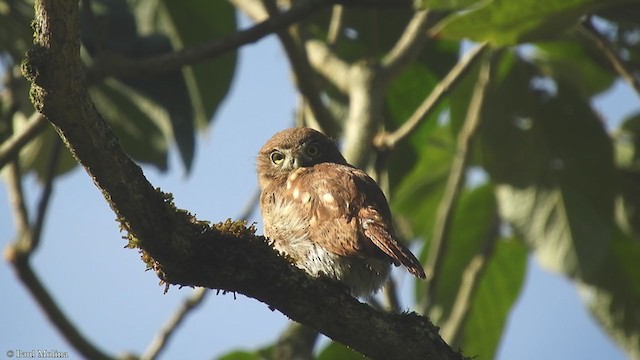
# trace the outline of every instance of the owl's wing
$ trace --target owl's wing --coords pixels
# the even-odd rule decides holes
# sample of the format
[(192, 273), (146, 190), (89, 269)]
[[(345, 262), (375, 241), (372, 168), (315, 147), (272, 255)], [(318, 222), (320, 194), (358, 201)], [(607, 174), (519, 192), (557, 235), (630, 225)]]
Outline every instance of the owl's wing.
[(330, 163), (322, 163), (310, 168), (300, 168), (289, 177), (287, 187), (293, 198), (298, 199), (303, 206), (303, 212), (310, 216), (310, 238), (321, 246), (334, 253), (341, 255), (357, 256), (363, 253), (373, 256), (388, 257), (396, 266), (403, 264), (414, 275), (421, 278), (425, 277), (424, 271), (420, 263), (408, 249), (400, 243), (394, 234), (389, 207), (383, 193), (372, 178), (361, 170), (348, 166)]

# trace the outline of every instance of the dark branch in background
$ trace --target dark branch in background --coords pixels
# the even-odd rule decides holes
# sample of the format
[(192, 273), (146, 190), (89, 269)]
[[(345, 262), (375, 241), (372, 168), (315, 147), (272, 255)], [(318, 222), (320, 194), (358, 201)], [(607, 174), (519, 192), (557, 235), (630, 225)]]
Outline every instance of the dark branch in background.
[(52, 122), (75, 156), (103, 193), (128, 236), (129, 246), (140, 248), (147, 263), (167, 283), (188, 286), (198, 286), (241, 293), (265, 303), (293, 319), (329, 336), (372, 358), (389, 359), (462, 358), (439, 337), (437, 328), (426, 318), (413, 314), (394, 314), (379, 312), (351, 297), (340, 285), (320, 280), (314, 280), (281, 257), (262, 237), (257, 237), (240, 222), (228, 222), (211, 227), (184, 211), (175, 208), (170, 196), (153, 188), (140, 169), (125, 153), (108, 126), (97, 112), (83, 84), (79, 51), (78, 2), (73, 0), (38, 0), (36, 4), (34, 47), (28, 54), (23, 69), (27, 78), (32, 84), (31, 92), (35, 107)]
[(194, 289), (192, 295), (186, 299), (155, 337), (145, 352), (140, 358), (142, 360), (153, 360), (157, 358), (165, 348), (174, 332), (182, 323), (188, 314), (202, 304), (205, 298), (208, 293), (208, 289), (201, 287)]
[(32, 227), (31, 234), (31, 241), (30, 248), (34, 251), (38, 247), (41, 237), (42, 230), (48, 207), (50, 198), (53, 190), (53, 182), (55, 177), (63, 147), (62, 141), (57, 137), (54, 141), (50, 154), (50, 158), (47, 167), (45, 177), (43, 190), (37, 208), (36, 219)]
[(593, 24), (590, 15), (581, 22), (580, 30), (585, 36), (595, 42), (600, 49), (602, 50), (616, 72), (635, 90), (636, 94), (640, 95), (640, 81), (628, 67), (618, 53), (604, 36), (597, 30)]
[(429, 15), (428, 11), (418, 11), (409, 22), (401, 37), (390, 51), (385, 55), (381, 61), (381, 76), (390, 79), (395, 77), (409, 64), (418, 57), (428, 39), (427, 32), (429, 24)]
[(12, 158), (14, 158), (25, 145), (39, 134), (46, 128), (48, 121), (41, 114), (36, 112), (33, 116), (31, 116), (25, 127), (18, 133), (12, 135), (12, 137), (0, 144), (0, 169), (4, 167)]
[[(85, 338), (72, 323), (57, 304), (31, 267), (30, 260), (32, 254), (36, 251), (41, 239), (41, 233), (53, 188), (53, 182), (62, 149), (62, 143), (58, 138), (54, 143), (44, 181), (44, 187), (38, 204), (35, 222), (31, 226), (22, 188), (22, 181), (17, 156), (18, 150), (14, 152), (13, 158), (9, 163), (8, 187), (18, 232), (16, 240), (4, 249), (4, 257), (13, 267), (18, 277), (51, 322), (60, 332), (65, 339), (81, 354), (87, 358), (96, 359), (111, 359)], [(33, 129), (44, 125), (32, 126), (37, 121), (43, 121), (43, 125), (47, 123), (44, 117), (38, 114), (35, 120), (30, 121), (30, 130), (23, 131), (18, 137), (23, 138), (32, 138), (28, 134), (34, 135)], [(29, 140), (21, 141), (13, 143), (25, 143)]]
[(424, 313), (428, 314), (435, 299), (443, 261), (446, 254), (447, 244), (454, 213), (461, 190), (464, 185), (466, 169), (470, 155), (471, 143), (480, 124), (482, 107), (485, 98), (486, 90), (489, 84), (491, 72), (490, 61), (485, 58), (480, 70), (467, 111), (466, 118), (457, 138), (457, 145), (442, 199), (439, 205), (434, 226), (434, 230), (425, 267), (427, 278)]
[(383, 133), (377, 136), (374, 140), (377, 147), (382, 150), (388, 149), (392, 149), (400, 142), (409, 136), (416, 130), (422, 121), (424, 121), (440, 102), (464, 76), (480, 57), (480, 56), (488, 46), (486, 43), (478, 45), (467, 53), (464, 58), (457, 63), (451, 70), (434, 88), (425, 100), (420, 105), (407, 121), (404, 122), (398, 129), (391, 133)]
[(241, 30), (222, 39), (218, 39), (208, 43), (183, 49), (167, 54), (140, 60), (133, 60), (122, 57), (115, 58), (111, 55), (107, 57), (98, 57), (87, 75), (87, 81), (92, 84), (110, 76), (119, 77), (148, 76), (161, 72), (175, 69), (207, 60), (236, 49), (243, 45), (253, 43), (274, 32), (284, 29), (294, 23), (301, 20), (331, 5), (336, 1), (319, 0), (299, 1), (289, 10), (276, 17), (267, 19), (245, 30)]
[(93, 67), (89, 69), (87, 76), (87, 82), (91, 84), (98, 82), (108, 77), (144, 77), (204, 61), (236, 49), (241, 46), (255, 42), (272, 33), (285, 29), (289, 26), (321, 10), (336, 4), (343, 4), (349, 6), (374, 7), (378, 8), (393, 7), (409, 7), (413, 4), (408, 0), (397, 1), (391, 0), (308, 0), (306, 1), (298, 1), (287, 11), (280, 14), (279, 16), (267, 19), (245, 30), (241, 30), (222, 39), (218, 39), (208, 43), (183, 49), (167, 54), (140, 60), (134, 60), (121, 56), (104, 54), (96, 58)]
[(294, 322), (292, 322), (282, 334), (276, 343), (273, 348), (272, 358), (280, 360), (314, 360), (313, 349), (318, 338), (318, 332), (304, 325)]
[[(298, 26), (294, 24), (288, 29), (284, 29), (276, 33), (284, 48), (293, 72), (294, 82), (299, 91), (310, 110), (316, 124), (315, 129), (327, 134), (326, 129), (330, 129), (335, 121), (330, 113), (322, 101), (320, 95), (320, 90), (317, 85), (317, 75), (310, 65), (308, 59), (306, 52), (301, 40)], [(264, 0), (263, 3), (270, 19), (277, 18), (281, 14), (274, 0)]]

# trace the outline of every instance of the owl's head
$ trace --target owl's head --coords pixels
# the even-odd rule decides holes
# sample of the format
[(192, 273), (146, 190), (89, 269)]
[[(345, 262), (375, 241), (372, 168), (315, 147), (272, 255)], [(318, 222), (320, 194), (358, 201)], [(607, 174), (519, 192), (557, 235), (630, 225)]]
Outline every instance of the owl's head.
[(273, 178), (287, 174), (296, 169), (302, 167), (311, 167), (320, 163), (329, 163), (348, 164), (333, 141), (323, 134), (310, 128), (289, 128), (281, 131), (277, 133), (266, 142), (259, 152), (257, 160), (257, 167), (259, 178)]

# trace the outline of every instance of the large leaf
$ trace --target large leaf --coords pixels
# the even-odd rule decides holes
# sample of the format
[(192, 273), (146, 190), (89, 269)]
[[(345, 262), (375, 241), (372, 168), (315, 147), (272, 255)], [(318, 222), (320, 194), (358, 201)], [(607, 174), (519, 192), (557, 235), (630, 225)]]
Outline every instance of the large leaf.
[(332, 360), (336, 359), (347, 360), (358, 360), (363, 359), (363, 355), (360, 354), (350, 349), (344, 345), (337, 342), (333, 341), (323, 349), (320, 353), (316, 358), (316, 360)]
[(113, 80), (90, 90), (92, 98), (101, 114), (105, 116), (111, 127), (118, 137), (123, 147), (134, 160), (152, 164), (156, 166), (163, 171), (167, 169), (167, 142), (161, 130), (150, 115), (139, 107), (139, 101), (135, 101), (133, 97), (124, 95), (122, 89), (114, 88), (114, 80)]
[(600, 51), (595, 49), (592, 42), (587, 42), (582, 38), (574, 36), (566, 40), (542, 43), (537, 44), (534, 61), (548, 75), (560, 79), (564, 82), (571, 84), (573, 88), (584, 92), (584, 96), (591, 96), (609, 89), (616, 79), (617, 74), (614, 73)]
[(588, 303), (590, 310), (610, 335), (614, 339), (625, 349), (632, 359), (640, 358), (640, 273), (637, 268), (640, 261), (640, 242), (630, 238), (620, 231), (617, 231), (613, 239), (613, 250), (609, 252), (605, 264), (606, 271), (602, 271), (592, 284), (583, 284), (581, 288), (585, 294), (584, 299)]
[[(497, 237), (497, 208), (492, 185), (485, 185), (466, 191), (459, 197), (458, 204), (454, 213), (449, 236), (446, 240), (447, 248), (437, 284), (435, 299), (432, 299), (430, 318), (437, 324), (442, 324), (450, 315), (461, 285), (463, 273), (475, 255), (486, 251), (485, 246), (490, 237)], [(419, 301), (421, 299), (424, 291), (417, 293)]]
[(468, 356), (476, 356), (480, 359), (493, 359), (500, 342), (509, 313), (519, 294), (523, 284), (525, 276), (527, 259), (527, 249), (520, 241), (514, 238), (498, 240), (491, 256), (488, 261), (475, 291), (470, 300), (470, 309), (463, 330), (460, 346)]
[[(205, 1), (191, 0), (178, 2), (174, 1), (162, 0), (166, 10), (160, 14), (166, 22), (166, 29), (175, 47), (186, 47), (226, 36), (236, 31), (236, 19), (234, 7), (226, 1)], [(234, 73), (237, 58), (235, 50), (212, 61), (206, 62), (193, 66), (187, 67), (184, 72), (196, 117), (196, 123), (201, 127), (205, 127), (212, 120), (216, 110), (219, 106), (229, 90)]]
[(503, 0), (484, 1), (482, 6), (470, 11), (465, 11), (452, 14), (440, 24), (441, 35), (457, 39), (471, 39), (475, 41), (487, 41), (496, 46), (510, 45), (554, 38), (562, 31), (576, 25), (580, 17), (605, 5), (609, 5), (613, 2), (609, 0), (521, 0), (517, 1)]
[[(412, 65), (400, 75), (391, 85), (387, 94), (386, 101), (388, 114), (386, 124), (389, 132), (401, 126), (411, 115), (437, 83), (437, 77), (424, 65)], [(388, 157), (388, 169), (391, 189), (395, 190), (396, 186), (414, 166), (419, 156), (424, 150), (424, 145), (430, 135), (438, 125), (437, 120), (438, 115), (444, 106), (440, 106), (427, 120), (423, 121), (416, 131), (405, 141), (398, 144)]]
[(425, 240), (429, 240), (433, 229), (433, 225), (438, 205), (441, 199), (454, 151), (454, 147), (449, 128), (444, 125), (434, 129), (432, 134), (425, 139), (417, 162), (397, 186), (391, 199), (391, 206), (396, 220), (400, 217), (404, 219), (409, 223), (411, 231), (405, 231), (410, 236), (420, 237)]
[(481, 147), (485, 167), (495, 183), (502, 215), (535, 250), (541, 262), (546, 268), (586, 279), (599, 271), (609, 248), (613, 222), (614, 177), (612, 146), (601, 121), (593, 111), (587, 101), (565, 84), (540, 77), (532, 66), (518, 59), (509, 67), (502, 78), (496, 78), (490, 88), (482, 116)]
[[(235, 14), (231, 5), (225, 2), (212, 2), (188, 1), (178, 2), (157, 0), (136, 3), (133, 10), (125, 0), (100, 0), (92, 2), (93, 16), (83, 11), (81, 18), (83, 43), (90, 54), (95, 55), (103, 51), (119, 53), (134, 59), (150, 57), (225, 36), (234, 32), (236, 28)], [(155, 122), (169, 120), (162, 128), (175, 139), (184, 165), (189, 171), (193, 159), (195, 145), (194, 122), (204, 129), (210, 122), (217, 108), (227, 93), (233, 76), (236, 60), (235, 52), (231, 52), (219, 59), (194, 66), (165, 72), (153, 77), (119, 79), (126, 85), (140, 94), (131, 101), (146, 103), (135, 105), (140, 109), (146, 109), (147, 116), (154, 116), (154, 111), (145, 104), (150, 102), (164, 110), (168, 117), (159, 117)], [(134, 119), (137, 114), (132, 113), (127, 116)]]

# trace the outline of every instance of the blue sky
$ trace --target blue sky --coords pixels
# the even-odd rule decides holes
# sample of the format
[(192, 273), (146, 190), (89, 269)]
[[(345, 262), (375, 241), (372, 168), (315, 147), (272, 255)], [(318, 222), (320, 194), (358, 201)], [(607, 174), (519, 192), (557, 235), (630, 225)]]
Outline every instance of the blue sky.
[[(142, 353), (160, 328), (192, 289), (172, 287), (165, 296), (153, 272), (145, 272), (137, 251), (126, 249), (113, 213), (84, 171), (77, 169), (56, 181), (40, 248), (32, 260), (37, 273), (70, 318), (87, 337), (105, 351), (114, 355), (126, 352)], [(286, 60), (274, 36), (242, 50), (237, 74), (230, 94), (218, 113), (214, 125), (199, 138), (192, 174), (185, 176), (174, 150), (170, 158), (171, 173), (161, 174), (149, 167), (144, 168), (146, 175), (154, 185), (174, 194), (176, 204), (207, 220), (222, 221), (239, 213), (256, 189), (255, 155), (263, 143), (275, 132), (292, 124), (296, 101)], [(498, 356), (502, 359), (625, 359), (624, 355), (600, 329), (585, 309), (573, 284), (564, 278), (540, 269), (534, 259), (530, 259), (525, 286), (511, 314)], [(192, 313), (163, 354), (164, 359), (183, 358), (202, 359), (216, 357), (237, 348), (254, 349), (274, 341), (287, 324), (286, 316), (270, 310), (265, 304), (246, 297), (211, 293), (202, 307)], [(69, 352), (72, 359), (79, 357), (52, 326), (5, 262), (0, 262), (1, 299), (0, 320), (0, 358), (9, 350), (45, 349)], [(640, 107), (638, 97), (623, 84), (618, 84), (613, 93), (599, 100), (596, 105), (612, 127), (631, 111)], [(15, 236), (5, 183), (0, 188), (0, 244), (4, 248)], [(26, 184), (29, 205), (33, 209), (40, 192), (39, 187), (31, 177)], [(406, 273), (396, 272), (404, 293), (409, 293), (412, 281)], [(260, 222), (256, 211), (252, 221)]]

